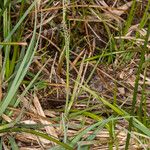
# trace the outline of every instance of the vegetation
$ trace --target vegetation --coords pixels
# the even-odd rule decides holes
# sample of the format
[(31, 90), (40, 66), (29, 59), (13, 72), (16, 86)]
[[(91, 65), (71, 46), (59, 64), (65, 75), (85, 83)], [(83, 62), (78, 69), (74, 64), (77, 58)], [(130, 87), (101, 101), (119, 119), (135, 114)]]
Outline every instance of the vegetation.
[(1, 25), (0, 30), (0, 101), (0, 149), (24, 150), (45, 149), (51, 150), (70, 149), (86, 150), (90, 149), (95, 150), (100, 149), (104, 150), (123, 149), (142, 149), (146, 150), (150, 148), (150, 44), (150, 0), (114, 0), (88, 0), (84, 1), (70, 0), (55, 1), (53, 0), (5, 0), (0, 2), (0, 21)]

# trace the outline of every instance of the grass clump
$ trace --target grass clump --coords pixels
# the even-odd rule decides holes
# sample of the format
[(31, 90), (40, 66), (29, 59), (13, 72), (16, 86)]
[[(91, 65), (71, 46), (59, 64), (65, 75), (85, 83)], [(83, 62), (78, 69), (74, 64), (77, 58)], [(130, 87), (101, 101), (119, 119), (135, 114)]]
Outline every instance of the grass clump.
[(150, 31), (149, 18), (150, 1), (138, 1), (134, 0), (126, 1), (114, 1), (110, 0), (106, 1), (70, 1), (66, 0), (60, 1), (26, 1), (22, 0), (18, 1), (3, 0), (0, 4), (0, 21), (2, 25), (0, 28), (1, 33), (0, 38), (0, 65), (1, 69), (0, 76), (0, 113), (1, 121), (0, 130), (1, 136), (0, 145), (0, 149), (71, 149), (87, 150), (89, 149), (148, 149), (150, 140), (150, 94), (149, 90), (150, 88), (149, 49)]

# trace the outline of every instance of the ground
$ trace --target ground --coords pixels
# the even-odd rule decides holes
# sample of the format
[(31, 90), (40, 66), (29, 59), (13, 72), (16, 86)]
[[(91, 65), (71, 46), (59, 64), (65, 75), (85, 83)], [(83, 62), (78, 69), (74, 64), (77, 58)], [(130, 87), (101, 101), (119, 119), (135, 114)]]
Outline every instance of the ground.
[(139, 1), (135, 0), (94, 0), (80, 1), (76, 0), (50, 1), (45, 0), (33, 1), (21, 1), (3, 2), (1, 9), (1, 23), (2, 23), (0, 40), (2, 38), (1, 47), (2, 81), (1, 88), (2, 99), (0, 105), (1, 124), (0, 131), (1, 141), (0, 146), (4, 149), (36, 150), (55, 149), (90, 149), (94, 150), (121, 149), (146, 149), (150, 148), (150, 70), (150, 29), (149, 20), (150, 0), (144, 0)]

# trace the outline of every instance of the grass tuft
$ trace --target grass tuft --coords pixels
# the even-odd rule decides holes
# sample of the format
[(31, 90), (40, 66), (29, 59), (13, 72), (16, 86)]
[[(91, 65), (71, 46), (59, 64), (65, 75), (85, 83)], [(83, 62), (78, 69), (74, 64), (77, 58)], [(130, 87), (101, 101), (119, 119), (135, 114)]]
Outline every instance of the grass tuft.
[(15, 1), (5, 0), (0, 2), (0, 86), (0, 149), (10, 149), (14, 150), (21, 149), (47, 149), (51, 150), (64, 149), (92, 150), (101, 149), (124, 149), (128, 150), (133, 149), (149, 149), (150, 137), (150, 77), (150, 42), (150, 25), (149, 20), (150, 0), (144, 1), (130, 0), (126, 1), (116, 0), (102, 0), (104, 1), (92, 0), (88, 1), (66, 0), (61, 1), (35, 0), (29, 1), (21, 0)]

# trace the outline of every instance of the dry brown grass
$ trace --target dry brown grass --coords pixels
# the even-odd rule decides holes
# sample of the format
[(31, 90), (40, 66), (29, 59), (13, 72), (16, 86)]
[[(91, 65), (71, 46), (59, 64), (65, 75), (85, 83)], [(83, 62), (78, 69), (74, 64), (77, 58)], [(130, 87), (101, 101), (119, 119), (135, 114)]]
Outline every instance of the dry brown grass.
[[(14, 112), (12, 116), (2, 115), (3, 121), (10, 122), (16, 118), (19, 114), (23, 112), (20, 123), (27, 126), (37, 125), (41, 125), (38, 130), (48, 134), (57, 138), (62, 141), (66, 133), (69, 141), (86, 128), (94, 124), (97, 120), (83, 113), (74, 117), (70, 116), (75, 112), (86, 110), (105, 119), (111, 116), (118, 116), (112, 110), (101, 103), (91, 96), (88, 92), (84, 91), (80, 85), (76, 85), (74, 80), (78, 81), (83, 85), (87, 86), (98, 93), (102, 97), (112, 104), (117, 105), (125, 111), (130, 112), (131, 108), (137, 69), (140, 58), (139, 53), (144, 42), (144, 38), (147, 32), (147, 23), (142, 29), (138, 28), (148, 1), (137, 1), (137, 10), (131, 25), (125, 34), (123, 32), (125, 24), (132, 6), (133, 1), (110, 0), (106, 1), (105, 0), (77, 1), (68, 1), (66, 23), (67, 21), (67, 28), (70, 38), (70, 60), (69, 58), (70, 71), (69, 94), (73, 101), (71, 105), (70, 113), (67, 117), (66, 126), (64, 123), (64, 111), (66, 100), (66, 68), (65, 43), (62, 20), (63, 6), (61, 1), (56, 1), (50, 2), (47, 0), (41, 0), (38, 4), (38, 11), (32, 11), (27, 19), (25, 26), (26, 31), (22, 40), (26, 41), (30, 40), (32, 33), (34, 13), (38, 12), (38, 16), (42, 13), (43, 18), (42, 31), (38, 48), (32, 64), (29, 70), (29, 73), (26, 77), (21, 87), (19, 92), (22, 92), (33, 77), (41, 68), (48, 59), (49, 61), (38, 78), (32, 89), (23, 97), (21, 97), (21, 102), (20, 107), (16, 108), (10, 106), (8, 109)], [(105, 150), (110, 149), (110, 142), (113, 149), (124, 149), (126, 141), (128, 122), (123, 119), (119, 119), (113, 126), (113, 137), (104, 126), (102, 130), (97, 132), (95, 138), (87, 142), (87, 138), (95, 132), (90, 130), (76, 145), (74, 149), (78, 146), (89, 145), (91, 150)], [(7, 133), (0, 136), (4, 138), (2, 144), (5, 149), (10, 149), (10, 145), (7, 143), (7, 139), (10, 135), (15, 137), (17, 143), (20, 150), (45, 150), (55, 145), (55, 143), (38, 137), (28, 133)], [(147, 111), (146, 113), (147, 119), (150, 115), (150, 76), (149, 61), (145, 63), (145, 70), (140, 76), (139, 86), (135, 111), (136, 116), (139, 110), (142, 94), (143, 85), (145, 81), (145, 87)], [(149, 149), (150, 138), (141, 134), (136, 130), (132, 130), (129, 150), (144, 149)], [(150, 45), (148, 42), (148, 53), (144, 56), (148, 61), (150, 58), (149, 51)], [(40, 26), (40, 16), (37, 28), (37, 36)], [(121, 39), (125, 40), (122, 49)], [(64, 126), (68, 127), (68, 131), (64, 131)], [(101, 59), (93, 59), (100, 55)], [(90, 62), (85, 60), (91, 58)], [(119, 51), (124, 51), (121, 53), (116, 53)], [(19, 4), (15, 7), (19, 8)], [(148, 120), (148, 125), (150, 120)], [(73, 93), (74, 97), (72, 98)]]

